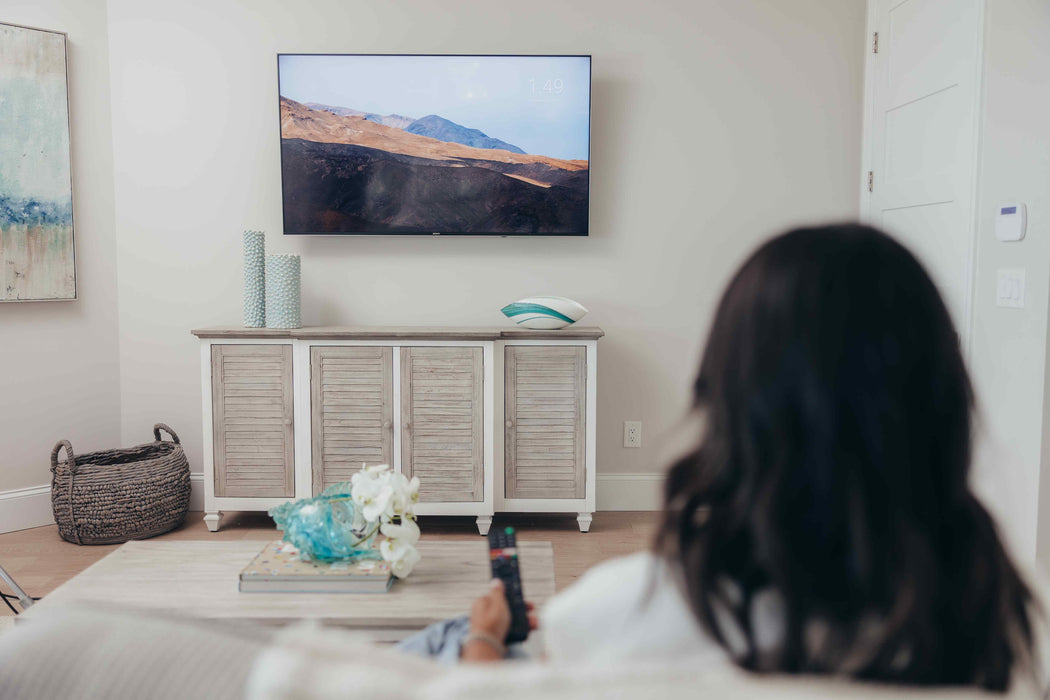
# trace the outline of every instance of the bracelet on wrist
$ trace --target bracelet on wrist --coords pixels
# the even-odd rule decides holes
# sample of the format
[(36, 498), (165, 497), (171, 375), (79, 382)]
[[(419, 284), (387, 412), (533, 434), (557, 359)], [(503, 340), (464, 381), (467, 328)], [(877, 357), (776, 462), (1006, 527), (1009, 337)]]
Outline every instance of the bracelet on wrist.
[(499, 640), (495, 637), (486, 633), (470, 631), (464, 639), (463, 643), (463, 647), (472, 642), (476, 641), (484, 643), (495, 651), (501, 658), (505, 657), (507, 649), (503, 642)]

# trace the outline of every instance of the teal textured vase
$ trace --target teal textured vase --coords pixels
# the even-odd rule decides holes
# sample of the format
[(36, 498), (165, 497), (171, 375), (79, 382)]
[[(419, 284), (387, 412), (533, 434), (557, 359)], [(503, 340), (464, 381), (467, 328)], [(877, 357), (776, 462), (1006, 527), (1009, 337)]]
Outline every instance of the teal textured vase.
[(243, 231), (244, 278), (243, 303), (243, 326), (251, 328), (259, 328), (265, 326), (265, 297), (264, 268), (265, 234), (260, 231)]
[(265, 266), (265, 322), (266, 328), (287, 329), (301, 328), (301, 315), (300, 286), (301, 282), (300, 255), (267, 255)]
[(311, 560), (340, 560), (381, 559), (381, 553), (372, 545), (379, 528), (377, 524), (369, 524), (358, 517), (356, 524), (360, 529), (355, 529), (355, 507), (351, 498), (351, 484), (344, 482), (329, 487), (321, 495), (282, 504), (269, 510), (269, 514), (275, 521), (277, 528), (284, 531), (284, 541), (290, 542), (299, 550), (301, 558)]

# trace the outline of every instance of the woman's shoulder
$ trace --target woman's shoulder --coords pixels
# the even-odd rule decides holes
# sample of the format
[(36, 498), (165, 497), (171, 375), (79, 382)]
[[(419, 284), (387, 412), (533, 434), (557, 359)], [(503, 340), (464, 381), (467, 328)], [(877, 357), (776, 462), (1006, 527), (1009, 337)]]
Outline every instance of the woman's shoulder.
[(606, 560), (588, 569), (573, 585), (566, 589), (565, 593), (584, 587), (599, 586), (607, 586), (615, 590), (624, 591), (628, 588), (628, 584), (650, 578), (655, 574), (660, 575), (664, 574), (667, 568), (662, 559), (647, 550)]
[(589, 569), (574, 583), (551, 599), (542, 611), (543, 619), (558, 622), (586, 616), (594, 612), (604, 613), (615, 604), (639, 602), (643, 597), (643, 589), (653, 584), (654, 576), (663, 577), (661, 569), (665, 566), (649, 551), (634, 554), (605, 561)]
[(603, 562), (586, 572), (578, 581), (550, 600), (541, 612), (541, 622), (548, 658), (557, 661), (588, 660), (609, 660), (626, 657), (667, 656), (672, 654), (707, 653), (723, 658), (722, 650), (703, 630), (679, 590), (665, 560), (649, 552), (643, 552)]

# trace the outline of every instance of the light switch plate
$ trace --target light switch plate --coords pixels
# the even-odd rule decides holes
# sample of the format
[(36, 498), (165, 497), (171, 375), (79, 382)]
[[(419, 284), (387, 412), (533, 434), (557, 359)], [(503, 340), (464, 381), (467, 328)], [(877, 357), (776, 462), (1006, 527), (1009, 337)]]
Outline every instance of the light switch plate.
[(1006, 308), (1023, 308), (1025, 299), (1025, 268), (1015, 269), (997, 269), (997, 287), (996, 306)]

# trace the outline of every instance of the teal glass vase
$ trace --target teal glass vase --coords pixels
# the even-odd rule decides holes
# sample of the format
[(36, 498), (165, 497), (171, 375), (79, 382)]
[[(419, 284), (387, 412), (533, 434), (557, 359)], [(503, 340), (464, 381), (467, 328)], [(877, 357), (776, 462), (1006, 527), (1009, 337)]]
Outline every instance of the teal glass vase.
[(360, 517), (356, 517), (355, 507), (351, 497), (351, 483), (343, 482), (330, 487), (318, 496), (301, 499), (276, 506), (268, 511), (279, 529), (284, 532), (283, 540), (295, 546), (303, 559), (324, 561), (343, 560), (382, 559), (381, 555), (374, 545), (374, 540), (379, 529), (379, 523), (369, 523)]

